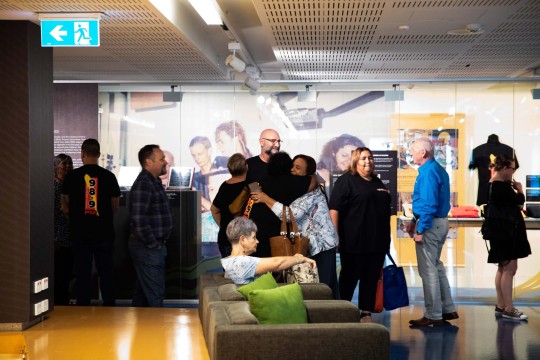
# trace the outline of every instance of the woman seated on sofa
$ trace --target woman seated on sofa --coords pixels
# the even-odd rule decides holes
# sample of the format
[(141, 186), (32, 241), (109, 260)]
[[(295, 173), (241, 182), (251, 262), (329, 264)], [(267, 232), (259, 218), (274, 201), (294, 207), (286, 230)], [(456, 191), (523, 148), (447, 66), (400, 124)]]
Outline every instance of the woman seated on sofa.
[(256, 251), (258, 241), (256, 237), (257, 227), (253, 221), (244, 217), (237, 217), (228, 224), (226, 232), (228, 238), (232, 246), (232, 250), (231, 255), (220, 260), (225, 271), (225, 278), (229, 278), (236, 284), (246, 284), (251, 282), (259, 276), (268, 272), (273, 272), (287, 269), (294, 265), (302, 263), (309, 263), (314, 268), (316, 268), (316, 262), (300, 254), (289, 256), (260, 258), (249, 255)]

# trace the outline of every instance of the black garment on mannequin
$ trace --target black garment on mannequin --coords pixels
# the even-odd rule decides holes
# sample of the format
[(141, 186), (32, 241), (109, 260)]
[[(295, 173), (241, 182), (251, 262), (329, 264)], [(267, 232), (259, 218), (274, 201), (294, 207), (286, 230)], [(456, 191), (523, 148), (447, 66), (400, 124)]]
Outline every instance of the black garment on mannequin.
[(491, 156), (506, 155), (515, 159), (515, 164), (516, 170), (519, 166), (518, 161), (513, 148), (507, 145), (500, 143), (498, 136), (493, 134), (488, 137), (487, 143), (480, 145), (473, 150), (472, 157), (470, 162), (469, 169), (473, 169), (478, 168), (478, 172), (479, 184), (476, 204), (480, 205), (488, 203), (489, 193), (489, 181), (491, 177), (491, 172), (488, 165), (491, 163)]

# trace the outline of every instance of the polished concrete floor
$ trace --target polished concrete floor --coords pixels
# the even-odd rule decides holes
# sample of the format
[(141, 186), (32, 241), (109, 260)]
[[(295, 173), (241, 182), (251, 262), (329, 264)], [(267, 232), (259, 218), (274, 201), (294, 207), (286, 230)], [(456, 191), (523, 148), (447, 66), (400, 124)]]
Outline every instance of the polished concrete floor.
[(458, 305), (459, 319), (448, 322), (442, 327), (410, 328), (409, 320), (423, 317), (423, 307), (419, 304), (404, 308), (372, 315), (375, 321), (388, 327), (391, 338), (391, 359), (431, 359), (435, 360), (458, 359), (468, 359), (489, 360), (493, 359), (510, 360), (522, 360), (540, 359), (540, 307), (534, 306), (523, 306), (517, 307), (529, 317), (528, 321), (518, 321), (495, 317), (493, 305)]
[[(23, 345), (27, 352), (27, 360), (79, 360), (90, 359), (94, 360), (183, 359), (208, 359), (208, 354), (204, 341), (197, 308), (142, 308), (120, 307), (113, 308), (101, 307), (56, 307), (46, 320), (22, 332), (0, 332), (0, 359), (20, 359), (19, 350)], [(459, 319), (438, 328), (409, 328), (408, 320), (422, 317), (423, 308), (419, 303), (405, 308), (373, 315), (375, 321), (388, 327), (391, 337), (391, 359), (432, 359), (436, 360), (455, 359), (521, 359), (525, 360), (540, 359), (540, 306), (524, 306), (518, 307), (529, 316), (529, 321), (516, 321), (496, 318), (491, 305), (458, 305)]]

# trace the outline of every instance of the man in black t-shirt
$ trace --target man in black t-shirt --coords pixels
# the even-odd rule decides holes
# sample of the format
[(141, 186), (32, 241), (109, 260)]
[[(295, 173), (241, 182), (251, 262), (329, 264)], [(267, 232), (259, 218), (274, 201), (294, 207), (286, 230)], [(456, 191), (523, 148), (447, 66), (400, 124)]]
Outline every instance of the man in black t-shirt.
[(66, 177), (63, 184), (61, 197), (63, 213), (69, 217), (70, 239), (72, 243), (74, 266), (76, 277), (76, 293), (77, 305), (89, 306), (91, 301), (91, 285), (92, 261), (95, 260), (96, 265), (100, 279), (100, 288), (104, 306), (115, 306), (113, 257), (114, 253), (114, 238), (113, 213), (117, 210), (119, 205), (120, 190), (115, 174), (99, 166), (100, 146), (98, 141), (94, 139), (86, 139), (81, 146), (81, 158), (83, 166), (70, 172)]
[(248, 168), (248, 172), (246, 177), (246, 181), (248, 184), (252, 182), (258, 182), (267, 176), (268, 161), (271, 155), (280, 151), (280, 147), (282, 142), (278, 133), (272, 129), (266, 129), (261, 132), (259, 140), (260, 146), (261, 148), (260, 155), (247, 159)]

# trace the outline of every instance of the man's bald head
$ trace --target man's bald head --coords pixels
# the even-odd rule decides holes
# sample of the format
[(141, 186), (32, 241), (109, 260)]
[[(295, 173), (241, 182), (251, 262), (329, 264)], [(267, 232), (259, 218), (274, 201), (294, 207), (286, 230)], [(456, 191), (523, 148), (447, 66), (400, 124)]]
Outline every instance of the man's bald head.
[(278, 132), (273, 129), (266, 129), (262, 131), (259, 139), (261, 150), (260, 156), (263, 161), (267, 162), (270, 156), (274, 153), (279, 152), (281, 144), (281, 140)]

